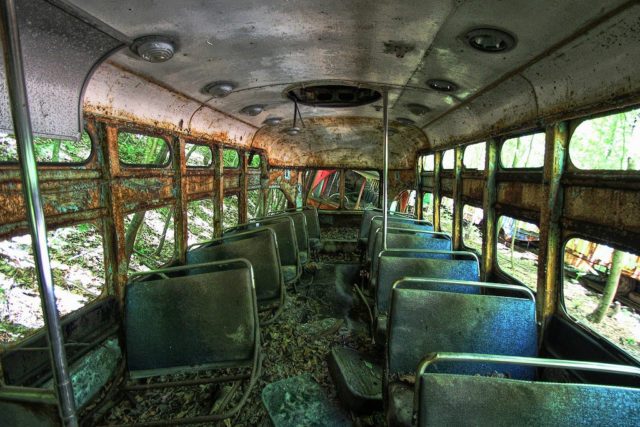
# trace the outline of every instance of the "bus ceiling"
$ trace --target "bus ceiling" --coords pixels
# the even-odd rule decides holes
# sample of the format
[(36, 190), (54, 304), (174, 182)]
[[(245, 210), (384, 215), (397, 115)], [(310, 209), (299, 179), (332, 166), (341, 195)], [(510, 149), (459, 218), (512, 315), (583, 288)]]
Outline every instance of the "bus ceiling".
[[(196, 137), (212, 139), (234, 146), (264, 150), (272, 166), (380, 168), (382, 131), (380, 91), (389, 90), (391, 169), (411, 169), (417, 152), (478, 140), (504, 132), (537, 127), (542, 123), (636, 103), (640, 100), (640, 51), (636, 42), (640, 29), (640, 4), (636, 1), (608, 0), (578, 0), (533, 2), (525, 0), (444, 1), (341, 1), (311, 2), (226, 0), (213, 3), (191, 0), (180, 2), (166, 0), (113, 3), (100, 0), (27, 0), (17, 4), (34, 132), (39, 135), (79, 138), (82, 113)], [(0, 129), (12, 131), (4, 76), (0, 81)]]

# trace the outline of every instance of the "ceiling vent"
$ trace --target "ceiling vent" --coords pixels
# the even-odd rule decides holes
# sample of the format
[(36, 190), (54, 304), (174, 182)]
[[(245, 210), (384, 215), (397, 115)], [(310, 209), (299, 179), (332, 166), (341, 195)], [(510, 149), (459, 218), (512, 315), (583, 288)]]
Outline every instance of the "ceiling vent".
[(326, 84), (299, 86), (287, 91), (286, 96), (300, 104), (316, 107), (331, 108), (344, 108), (361, 106), (375, 102), (381, 99), (381, 93), (373, 89), (358, 86), (348, 85)]

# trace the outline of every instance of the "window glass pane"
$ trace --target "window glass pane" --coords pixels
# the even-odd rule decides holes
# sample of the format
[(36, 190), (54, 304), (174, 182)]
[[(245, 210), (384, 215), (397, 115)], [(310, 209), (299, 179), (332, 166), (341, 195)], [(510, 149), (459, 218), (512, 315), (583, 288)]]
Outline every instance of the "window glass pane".
[(252, 155), (249, 153), (247, 153), (248, 159), (248, 166), (251, 168), (259, 168), (261, 164), (261, 160), (260, 155), (256, 153)]
[(538, 227), (534, 224), (505, 216), (501, 216), (498, 220), (498, 241), (497, 245), (498, 253), (498, 266), (503, 272), (520, 281), (535, 292), (537, 285), (537, 274), (539, 231)]
[(441, 197), (440, 216), (440, 223), (441, 231), (449, 233), (452, 233), (453, 219), (453, 199), (446, 197)]
[(545, 133), (536, 133), (535, 134), (527, 135), (509, 139), (504, 142), (501, 149), (500, 156), (501, 163), (503, 168), (539, 168), (544, 165)]
[(434, 169), (434, 155), (432, 154), (430, 155), (422, 156), (421, 159), (421, 170), (424, 171), (433, 171)]
[(564, 262), (564, 280), (563, 285), (564, 303), (567, 313), (578, 322), (621, 347), (635, 357), (640, 359), (640, 315), (637, 310), (640, 299), (640, 261), (638, 256), (585, 240), (575, 238), (568, 241), (565, 247)]
[(287, 205), (287, 199), (283, 191), (279, 188), (270, 188), (268, 192), (267, 203), (267, 214), (278, 212), (285, 210)]
[(449, 149), (451, 150), (447, 150), (443, 153), (442, 160), (442, 168), (445, 169), (449, 170), (454, 169), (455, 164), (454, 151), (453, 149)]
[(144, 271), (158, 268), (170, 262), (173, 258), (175, 249), (173, 207), (163, 207), (156, 209), (132, 213), (125, 217), (125, 227), (127, 240), (134, 239), (133, 250), (129, 259), (129, 271)]
[(427, 220), (431, 222), (433, 221), (433, 197), (432, 193), (424, 193), (423, 195), (422, 206), (422, 211), (423, 219)]
[(209, 167), (212, 163), (212, 151), (210, 147), (205, 145), (197, 144), (185, 143), (185, 149), (186, 165), (189, 167)]
[[(65, 315), (79, 309), (97, 298), (102, 292), (105, 279), (102, 235), (99, 230), (91, 224), (80, 224), (73, 226), (52, 230), (47, 233), (57, 304), (60, 315)], [(0, 241), (0, 343), (7, 344), (21, 339), (44, 325), (31, 245), (31, 236), (27, 234)]]
[(463, 210), (463, 244), (467, 247), (475, 250), (479, 253), (482, 253), (482, 231), (483, 209), (468, 205), (464, 205)]
[(379, 190), (379, 175), (377, 171), (346, 170), (345, 173), (345, 198), (344, 207), (347, 209), (363, 209), (377, 206)]
[(484, 170), (485, 163), (486, 147), (486, 142), (480, 142), (482, 143), (473, 144), (466, 147), (465, 148), (463, 156), (463, 163), (466, 169)]
[(170, 151), (168, 143), (162, 138), (150, 136), (142, 134), (137, 134), (119, 131), (118, 136), (118, 151), (120, 162), (127, 165), (155, 165), (159, 166), (168, 165), (170, 158)]
[(615, 114), (586, 121), (579, 125), (572, 136), (569, 146), (569, 153), (572, 163), (580, 169), (631, 170), (640, 170), (640, 108), (631, 111)]
[(339, 196), (340, 174), (340, 170), (316, 170), (312, 172), (312, 179), (311, 190), (308, 195), (307, 204), (318, 207), (320, 209), (339, 209)]
[(237, 168), (239, 165), (239, 156), (237, 150), (229, 149), (223, 149), (223, 166), (226, 168)]
[(413, 217), (415, 213), (415, 202), (416, 194), (415, 190), (404, 190), (397, 195), (391, 203), (390, 210), (394, 212), (399, 212), (408, 214)]
[(213, 200), (209, 198), (190, 202), (187, 206), (188, 246), (200, 242), (210, 240), (214, 237), (214, 228), (213, 224), (214, 212), (214, 207)]
[(248, 219), (253, 219), (258, 217), (261, 215), (262, 201), (263, 200), (262, 193), (261, 189), (256, 189), (248, 191), (247, 196), (247, 209)]
[[(34, 138), (35, 153), (36, 161), (43, 163), (82, 163), (88, 160), (92, 151), (91, 141), (89, 135), (83, 131), (80, 141), (76, 141), (37, 137)], [(18, 162), (17, 147), (17, 143), (13, 135), (9, 135), (5, 133), (0, 133), (0, 162), (7, 162), (14, 163)]]
[(238, 195), (231, 195), (229, 196), (225, 196), (223, 200), (223, 229), (227, 229), (238, 225), (239, 216), (238, 207)]

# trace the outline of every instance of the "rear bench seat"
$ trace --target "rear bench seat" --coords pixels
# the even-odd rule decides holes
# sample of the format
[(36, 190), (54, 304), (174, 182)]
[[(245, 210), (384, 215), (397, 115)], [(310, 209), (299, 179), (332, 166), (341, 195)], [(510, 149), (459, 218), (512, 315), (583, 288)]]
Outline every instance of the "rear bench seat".
[[(413, 386), (407, 383), (406, 377), (414, 374), (418, 365), (425, 355), (432, 352), (467, 352), (506, 355), (533, 356), (537, 355), (537, 328), (534, 295), (526, 288), (519, 286), (451, 280), (409, 278), (398, 282), (393, 288), (389, 322), (389, 329), (385, 365), (385, 404), (387, 419), (390, 426), (410, 426), (414, 395)], [(532, 380), (535, 376), (535, 369), (527, 366), (499, 366), (487, 363), (439, 364), (438, 372), (453, 373), (465, 375), (484, 374), (490, 375), (496, 371), (514, 378)], [(470, 288), (479, 289), (494, 289), (525, 294), (525, 298), (459, 293), (460, 290), (469, 292)]]
[(443, 373), (435, 367), (443, 362), (450, 366), (469, 363), (470, 359), (493, 365), (553, 368), (572, 370), (587, 370), (640, 376), (640, 369), (629, 366), (563, 360), (497, 356), (493, 355), (437, 353), (429, 355), (420, 365), (417, 372), (416, 397), (414, 404), (414, 413), (419, 427), (450, 425), (455, 426), (481, 425), (502, 426), (516, 425), (565, 427), (584, 426), (608, 426), (637, 425), (640, 418), (640, 389), (636, 388), (578, 383), (539, 382), (481, 376), (474, 376)]

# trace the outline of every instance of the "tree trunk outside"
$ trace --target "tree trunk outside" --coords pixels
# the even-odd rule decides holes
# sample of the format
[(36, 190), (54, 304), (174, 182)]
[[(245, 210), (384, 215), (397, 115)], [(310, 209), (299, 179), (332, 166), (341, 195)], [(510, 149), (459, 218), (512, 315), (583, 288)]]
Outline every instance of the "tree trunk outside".
[(599, 323), (604, 319), (609, 307), (613, 300), (617, 291), (619, 281), (624, 263), (627, 255), (622, 251), (614, 250), (612, 257), (611, 267), (607, 281), (604, 289), (602, 298), (600, 301), (598, 306), (594, 312), (587, 317), (592, 323)]

